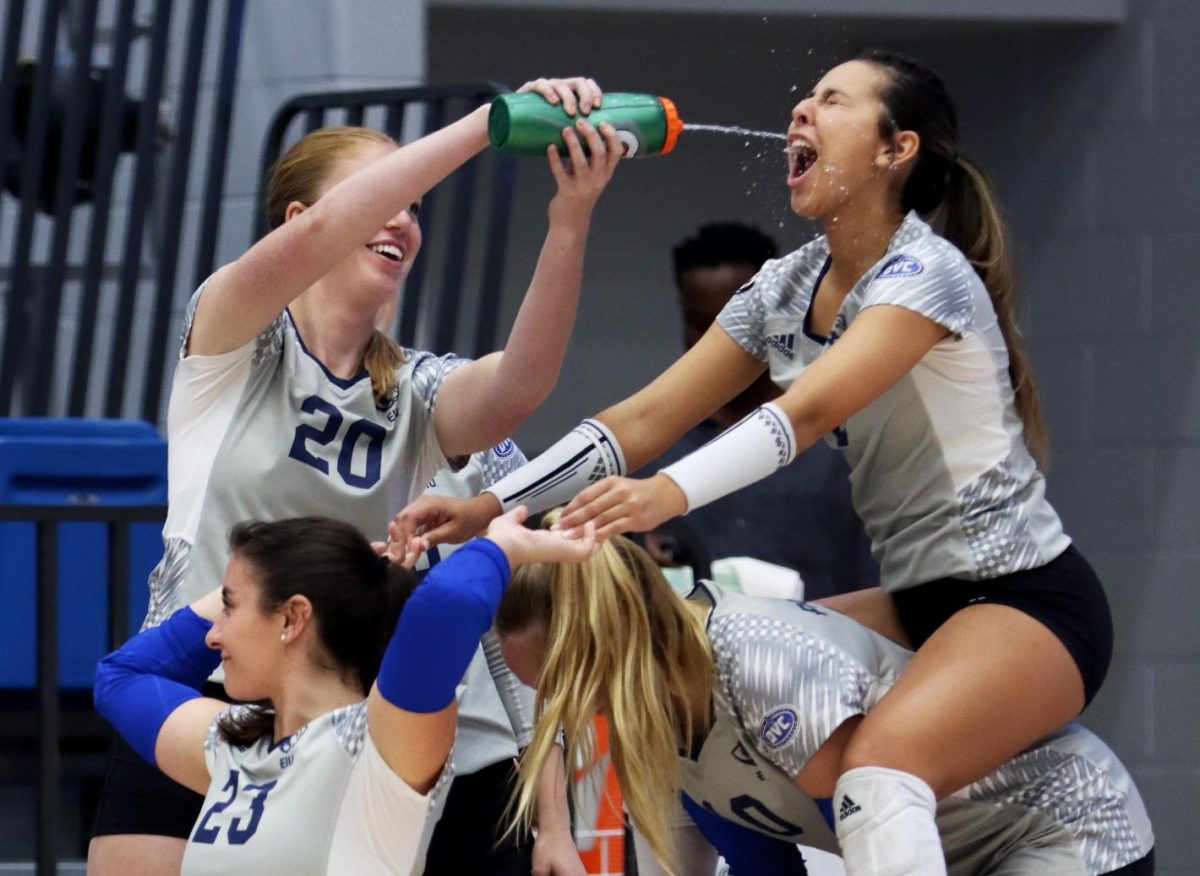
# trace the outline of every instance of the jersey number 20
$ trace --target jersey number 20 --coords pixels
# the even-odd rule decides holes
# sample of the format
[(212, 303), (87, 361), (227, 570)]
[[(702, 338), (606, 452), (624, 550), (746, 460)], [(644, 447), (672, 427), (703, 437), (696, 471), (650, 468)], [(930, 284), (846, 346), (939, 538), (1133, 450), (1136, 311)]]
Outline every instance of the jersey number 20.
[[(366, 419), (352, 420), (342, 436), (337, 458), (337, 471), (342, 480), (349, 486), (365, 489), (372, 487), (381, 479), (382, 446), (387, 431), (381, 426)], [(296, 427), (289, 456), (316, 469), (324, 474), (329, 475), (329, 462), (309, 450), (309, 441), (318, 447), (328, 446), (338, 439), (344, 420), (342, 413), (336, 407), (317, 396), (309, 396), (300, 407), (306, 414), (323, 414), (327, 417), (322, 428), (305, 423)], [(353, 472), (355, 451), (364, 437), (366, 441), (365, 466), (362, 473)]]

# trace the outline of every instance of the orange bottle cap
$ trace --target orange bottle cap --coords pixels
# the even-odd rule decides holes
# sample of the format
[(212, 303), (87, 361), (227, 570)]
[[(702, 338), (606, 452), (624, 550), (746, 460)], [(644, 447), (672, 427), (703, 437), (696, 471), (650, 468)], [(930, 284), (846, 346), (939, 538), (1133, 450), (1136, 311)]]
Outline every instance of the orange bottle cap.
[(679, 134), (683, 129), (683, 123), (678, 114), (675, 104), (669, 99), (660, 95), (659, 99), (664, 109), (666, 120), (666, 132), (664, 141), (659, 154), (669, 153), (675, 146)]

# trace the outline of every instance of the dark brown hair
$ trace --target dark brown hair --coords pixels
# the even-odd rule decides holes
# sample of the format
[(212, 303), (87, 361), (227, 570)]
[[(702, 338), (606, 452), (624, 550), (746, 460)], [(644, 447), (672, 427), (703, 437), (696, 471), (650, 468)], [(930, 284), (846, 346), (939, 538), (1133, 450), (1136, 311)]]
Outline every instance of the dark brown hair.
[(887, 81), (879, 93), (886, 110), (880, 121), (880, 135), (888, 140), (903, 129), (916, 132), (920, 138), (920, 150), (902, 193), (902, 208), (926, 215), (939, 232), (965, 254), (988, 289), (1007, 348), (1011, 381), (1027, 447), (1043, 470), (1048, 462), (1048, 438), (1034, 379), (1017, 319), (1015, 286), (1007, 230), (992, 188), (983, 172), (963, 155), (959, 147), (956, 109), (944, 84), (935, 73), (910, 58), (890, 51), (868, 50), (854, 59), (871, 64), (886, 74)]
[[(304, 595), (312, 604), (314, 626), (320, 643), (337, 668), (352, 676), (365, 696), (373, 684), (386, 647), (403, 606), (417, 582), (412, 572), (393, 564), (380, 562), (366, 538), (352, 525), (324, 517), (303, 517), (271, 522), (250, 521), (235, 525), (229, 536), (230, 552), (249, 564), (259, 589), (259, 607), (266, 612), (277, 611), (292, 595)], [(268, 705), (228, 711), (219, 720), (220, 731), (227, 741), (245, 746), (272, 732), (274, 716)]]

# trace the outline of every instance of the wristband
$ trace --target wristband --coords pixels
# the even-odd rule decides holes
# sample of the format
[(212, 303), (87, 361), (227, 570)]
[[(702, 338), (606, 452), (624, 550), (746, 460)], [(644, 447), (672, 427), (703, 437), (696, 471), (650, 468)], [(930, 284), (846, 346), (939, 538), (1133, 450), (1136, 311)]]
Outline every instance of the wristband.
[(611, 475), (624, 475), (625, 462), (620, 445), (612, 431), (597, 419), (587, 419), (539, 456), (486, 489), (498, 499), (504, 512), (524, 504), (534, 514), (565, 504), (588, 485)]
[(659, 471), (673, 480), (686, 497), (689, 512), (766, 477), (791, 462), (795, 455), (795, 437), (788, 415), (774, 402), (759, 407), (701, 448)]

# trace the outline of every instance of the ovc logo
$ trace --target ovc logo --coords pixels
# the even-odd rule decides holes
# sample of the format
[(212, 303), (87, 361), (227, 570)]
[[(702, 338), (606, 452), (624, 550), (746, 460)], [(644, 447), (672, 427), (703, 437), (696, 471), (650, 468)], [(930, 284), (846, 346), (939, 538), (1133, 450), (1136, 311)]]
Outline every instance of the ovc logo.
[(898, 255), (887, 262), (877, 275), (877, 279), (902, 278), (918, 275), (923, 272), (923, 264), (913, 257), (906, 255)]
[(778, 748), (790, 741), (796, 733), (799, 724), (797, 711), (792, 706), (782, 706), (770, 711), (760, 724), (760, 734), (769, 747)]

